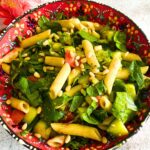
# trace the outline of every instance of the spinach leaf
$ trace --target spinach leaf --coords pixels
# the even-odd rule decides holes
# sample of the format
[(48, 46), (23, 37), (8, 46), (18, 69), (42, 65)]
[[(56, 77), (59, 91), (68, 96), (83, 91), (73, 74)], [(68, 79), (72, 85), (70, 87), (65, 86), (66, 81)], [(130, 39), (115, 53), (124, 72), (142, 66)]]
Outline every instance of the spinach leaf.
[(56, 33), (57, 31), (61, 31), (62, 29), (61, 25), (57, 22), (51, 22), (50, 19), (46, 18), (48, 17), (42, 16), (41, 16), (38, 22), (39, 27), (43, 30), (42, 31), (49, 29), (51, 29), (52, 34), (53, 33)]
[(137, 111), (137, 108), (132, 99), (126, 92), (117, 92), (116, 94), (116, 98), (113, 104), (112, 110), (112, 114), (118, 119), (123, 120), (121, 121), (125, 123), (130, 117), (133, 113), (135, 111)]
[(143, 89), (142, 88), (144, 85), (144, 81), (143, 76), (141, 72), (141, 70), (139, 66), (136, 61), (133, 61), (129, 67), (130, 73), (130, 77), (128, 78), (132, 81), (137, 83), (139, 89)]
[(96, 109), (98, 110), (94, 110), (92, 114), (99, 122), (103, 122), (105, 119), (106, 118), (108, 117), (108, 114), (105, 110), (101, 109)]
[(121, 92), (126, 91), (125, 86), (125, 84), (123, 80), (118, 79), (116, 80), (115, 81), (113, 87), (113, 91), (116, 92)]
[(43, 110), (41, 115), (42, 119), (48, 123), (55, 122), (56, 122), (62, 118), (63, 118), (64, 114), (62, 111), (59, 111), (55, 109), (55, 105), (54, 104), (52, 99), (51, 101), (49, 94), (47, 93), (43, 93), (43, 97), (42, 110)]
[(96, 37), (83, 30), (80, 30), (78, 33), (82, 38), (87, 40), (91, 42), (94, 42), (98, 40)]
[(81, 118), (86, 122), (90, 124), (97, 125), (99, 124), (99, 121), (97, 120), (91, 115), (94, 110), (96, 110), (97, 106), (98, 108), (98, 103), (95, 101), (94, 100), (84, 113), (82, 113)]
[(76, 111), (77, 108), (83, 103), (84, 99), (84, 97), (82, 96), (74, 96), (70, 107), (70, 111), (72, 112)]
[(90, 96), (95, 96), (100, 95), (105, 91), (105, 87), (103, 81), (100, 81), (100, 82), (96, 84), (93, 86), (89, 86), (86, 90), (87, 94)]
[(80, 137), (74, 137), (76, 136), (72, 137), (72, 139), (69, 143), (65, 144), (65, 146), (71, 148), (73, 150), (79, 150), (79, 149), (87, 144), (89, 144), (89, 139), (84, 138)]

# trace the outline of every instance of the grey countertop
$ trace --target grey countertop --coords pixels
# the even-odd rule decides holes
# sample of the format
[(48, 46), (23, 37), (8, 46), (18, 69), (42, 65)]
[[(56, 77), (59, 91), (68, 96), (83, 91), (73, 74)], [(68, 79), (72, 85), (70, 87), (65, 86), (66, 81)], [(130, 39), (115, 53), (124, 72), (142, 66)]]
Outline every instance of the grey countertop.
[[(135, 22), (144, 32), (149, 40), (150, 40), (150, 0), (94, 0), (105, 4), (106, 4), (115, 8), (119, 10), (125, 14)], [(121, 150), (150, 150), (150, 119), (145, 122), (144, 127), (125, 144), (119, 149)], [(0, 150), (27, 150), (27, 149), (15, 141), (0, 125)], [(49, 0), (42, 0), (42, 2), (46, 2)]]

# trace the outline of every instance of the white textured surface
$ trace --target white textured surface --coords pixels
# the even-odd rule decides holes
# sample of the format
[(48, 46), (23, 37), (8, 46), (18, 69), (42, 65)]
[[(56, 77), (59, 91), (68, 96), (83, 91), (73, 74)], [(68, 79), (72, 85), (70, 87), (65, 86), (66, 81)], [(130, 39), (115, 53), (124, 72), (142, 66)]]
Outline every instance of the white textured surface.
[[(125, 14), (135, 22), (144, 32), (149, 40), (150, 40), (150, 0), (97, 0), (97, 1), (108, 5), (119, 10)], [(119, 149), (122, 150), (150, 150), (150, 118), (145, 124), (143, 128), (135, 135), (125, 144)], [(0, 150), (27, 150), (27, 149), (15, 141), (0, 125)], [(49, 1), (47, 0), (43, 0), (43, 2)]]

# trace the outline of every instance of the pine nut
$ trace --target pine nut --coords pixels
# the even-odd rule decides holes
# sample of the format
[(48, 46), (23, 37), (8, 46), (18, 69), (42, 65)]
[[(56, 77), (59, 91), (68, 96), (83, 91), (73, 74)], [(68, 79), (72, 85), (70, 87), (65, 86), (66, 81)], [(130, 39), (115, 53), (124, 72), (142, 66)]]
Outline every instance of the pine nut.
[(96, 51), (102, 50), (102, 45), (97, 45), (99, 46), (95, 46), (94, 49)]
[(21, 56), (23, 57), (27, 57), (28, 55), (28, 53), (25, 53)]
[(82, 64), (80, 64), (80, 68), (83, 69), (84, 69), (84, 65)]
[(40, 108), (39, 106), (37, 109), (37, 114), (40, 114), (42, 110), (41, 106)]
[(22, 130), (26, 130), (27, 128), (27, 123), (24, 123), (22, 127)]
[(49, 41), (47, 40), (46, 39), (43, 43), (43, 46), (49, 45)]
[(99, 69), (95, 67), (95, 68), (92, 69), (93, 74), (94, 73), (98, 73), (99, 71)]
[(61, 89), (58, 94), (58, 97), (61, 97), (63, 95), (63, 91)]
[(103, 65), (104, 70), (105, 69), (108, 69), (107, 66)]
[(106, 137), (102, 137), (102, 143), (106, 144), (108, 141)]
[(41, 134), (37, 133), (35, 133), (34, 136), (38, 138), (41, 138)]
[(40, 78), (40, 74), (38, 72), (34, 72), (34, 77), (39, 78)]
[(71, 87), (71, 85), (68, 85), (65, 90), (66, 92), (70, 91)]
[(36, 32), (39, 33), (41, 32), (41, 28), (40, 27), (36, 27)]
[(44, 58), (45, 54), (42, 52), (38, 54), (40, 55), (38, 56), (43, 56)]
[(76, 56), (76, 60), (79, 60), (80, 58), (80, 56)]
[(94, 101), (98, 102), (98, 99), (95, 97), (91, 96), (91, 99)]
[(69, 143), (71, 140), (71, 136), (69, 135), (67, 135), (65, 139), (65, 143)]
[(89, 72), (89, 74), (91, 77), (95, 77), (94, 73), (93, 72)]
[(8, 99), (6, 102), (6, 104), (10, 105), (11, 104), (11, 100)]
[(44, 65), (43, 70), (45, 73), (47, 70), (47, 69)]
[(24, 59), (25, 61), (29, 61), (30, 59), (30, 57), (25, 57)]
[(87, 62), (86, 58), (82, 58), (81, 61), (81, 63), (86, 63)]
[(79, 66), (79, 63), (76, 59), (75, 61), (75, 65), (78, 66)]
[(110, 70), (106, 69), (103, 71), (103, 75), (107, 74), (109, 71)]

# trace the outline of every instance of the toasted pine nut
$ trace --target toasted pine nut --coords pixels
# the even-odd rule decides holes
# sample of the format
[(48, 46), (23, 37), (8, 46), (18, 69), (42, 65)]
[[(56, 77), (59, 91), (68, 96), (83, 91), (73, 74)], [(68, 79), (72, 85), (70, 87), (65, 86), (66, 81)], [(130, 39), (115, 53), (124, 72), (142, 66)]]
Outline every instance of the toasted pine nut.
[(58, 97), (61, 97), (63, 93), (63, 91), (61, 89), (58, 94)]
[(39, 106), (37, 109), (37, 114), (40, 114), (42, 110), (41, 106), (40, 108)]
[(41, 53), (40, 51), (39, 56), (43, 56), (44, 58), (45, 55), (42, 51)]
[(38, 138), (41, 138), (41, 134), (37, 133), (35, 133), (34, 136)]
[(69, 135), (67, 135), (65, 139), (65, 143), (69, 143), (71, 140), (71, 136)]
[(26, 130), (27, 128), (27, 123), (24, 123), (22, 127), (22, 130)]
[(108, 141), (106, 137), (102, 137), (102, 143), (106, 144)]
[(76, 60), (79, 60), (80, 58), (80, 56), (76, 56)]
[(80, 66), (81, 69), (84, 69), (84, 65), (82, 63)]
[(70, 91), (71, 87), (71, 85), (68, 85), (65, 90), (66, 92)]
[(75, 65), (78, 66), (79, 66), (79, 63), (76, 59), (75, 61)]
[(30, 60), (30, 57), (25, 57), (24, 60), (26, 61)]
[(86, 63), (87, 62), (86, 58), (82, 58), (81, 61), (81, 63)]
[(95, 77), (94, 73), (93, 72), (89, 72), (89, 74), (91, 77)]
[(38, 72), (34, 72), (34, 77), (39, 78), (40, 78), (40, 74)]
[(102, 45), (97, 45), (99, 46), (95, 46), (94, 49), (96, 51), (102, 50)]
[(94, 101), (98, 102), (98, 99), (96, 97), (92, 96), (91, 95), (91, 99)]
[(28, 53), (25, 53), (21, 56), (23, 57), (27, 57), (28, 55)]
[(8, 99), (6, 102), (6, 104), (10, 105), (11, 104), (11, 100)]

